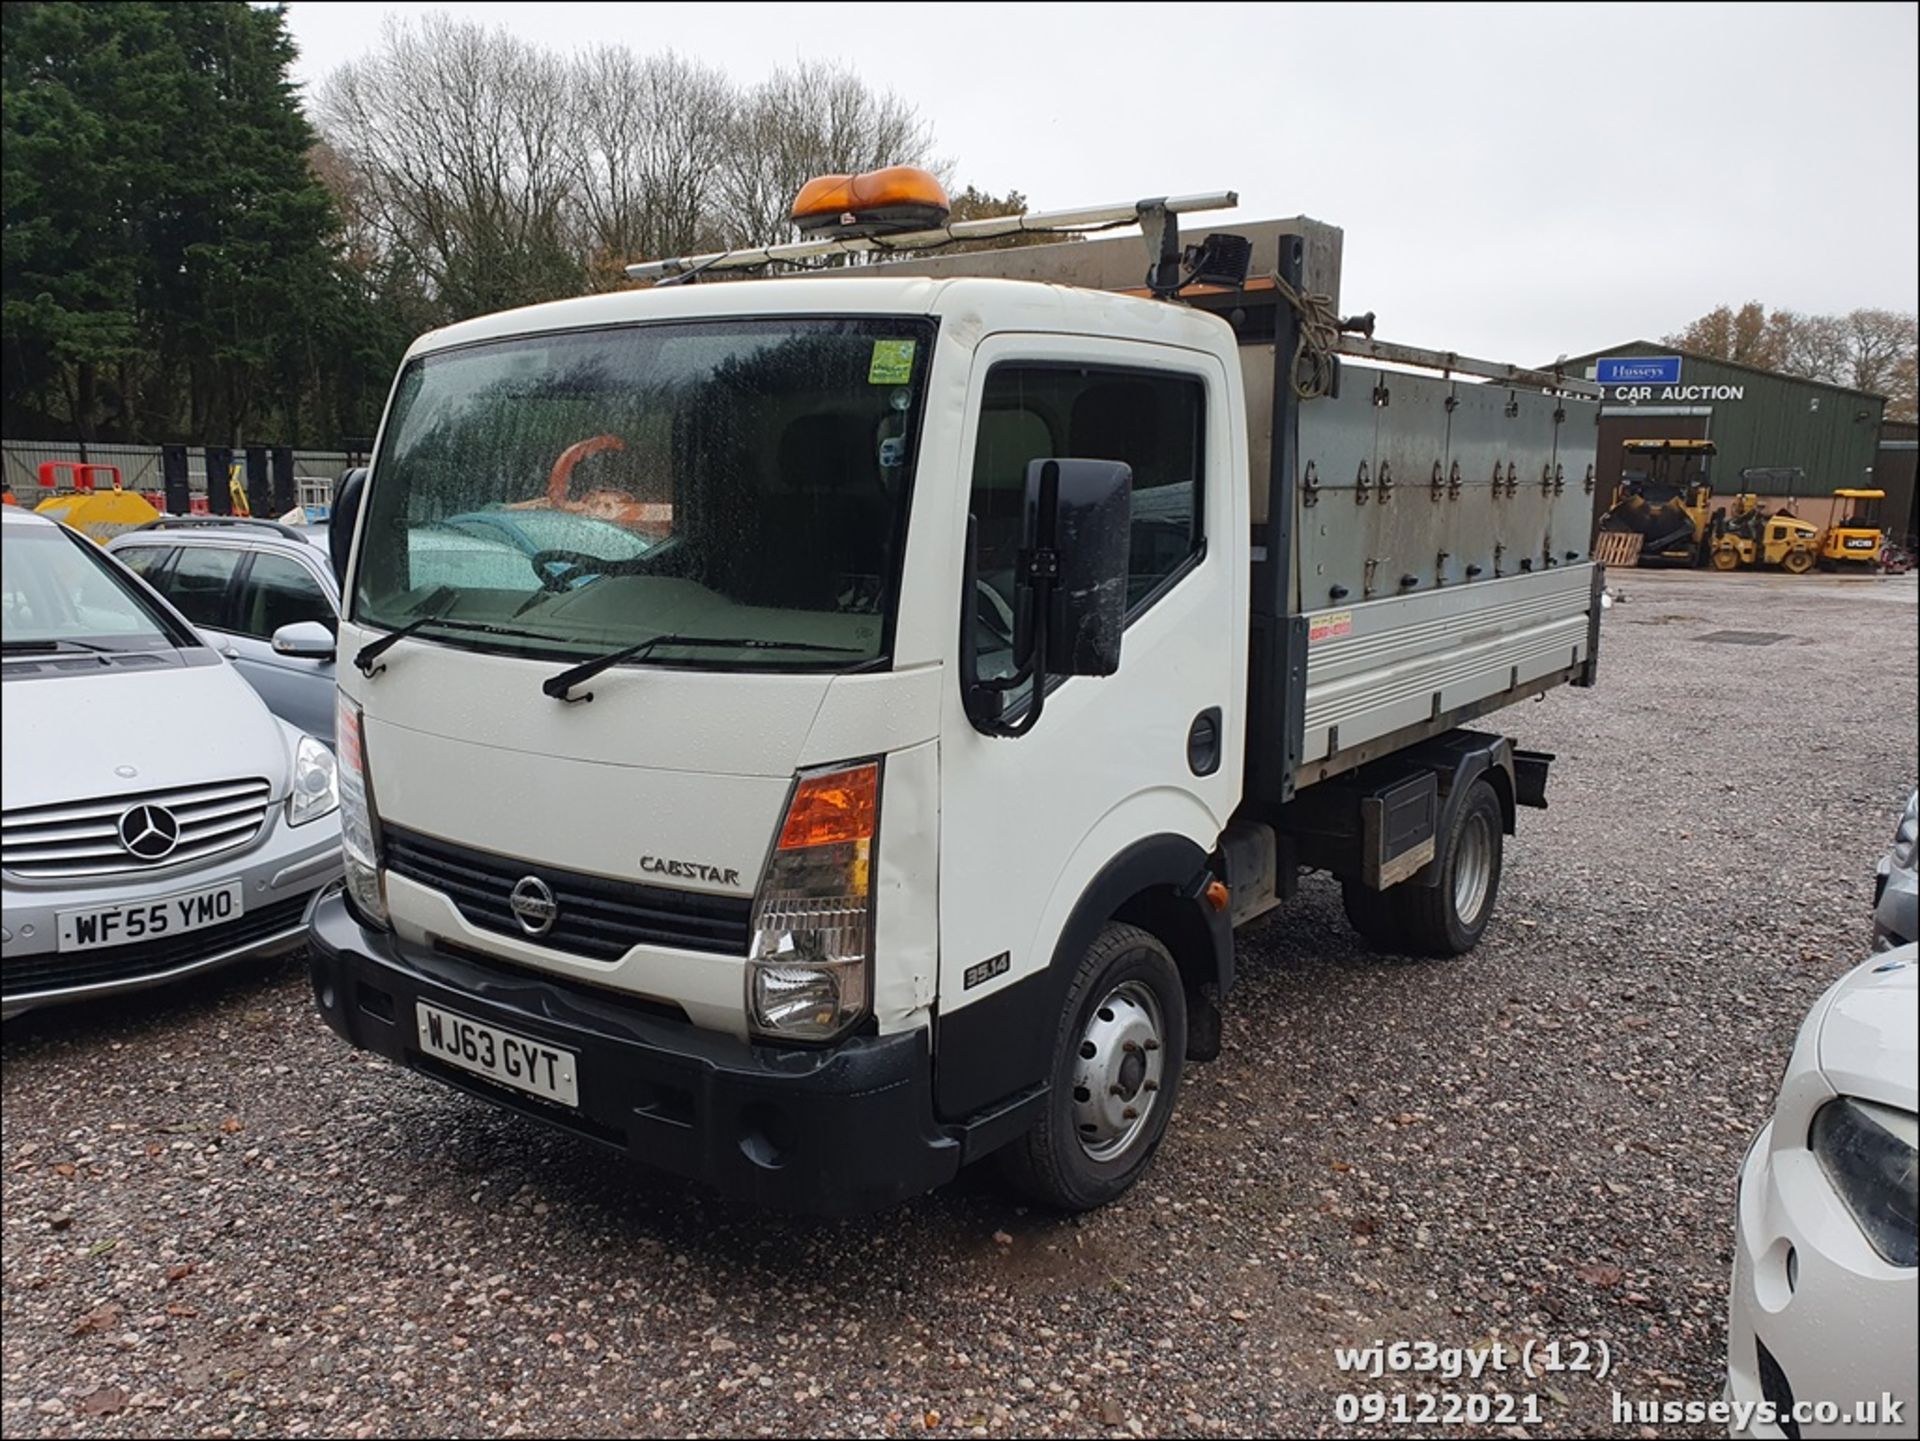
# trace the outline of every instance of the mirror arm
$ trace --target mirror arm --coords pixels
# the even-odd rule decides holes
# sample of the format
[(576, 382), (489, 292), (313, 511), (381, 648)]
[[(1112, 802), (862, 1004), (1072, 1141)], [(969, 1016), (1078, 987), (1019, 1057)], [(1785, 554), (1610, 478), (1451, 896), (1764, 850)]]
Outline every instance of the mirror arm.
[[(975, 716), (975, 727), (996, 738), (1018, 738), (1028, 733), (1037, 724), (1043, 708), (1047, 676), (1043, 661), (1046, 630), (1044, 611), (1036, 616), (1034, 629), (1035, 653), (1033, 658), (1012, 675), (996, 680), (974, 682), (970, 689), (977, 696), (992, 696), (996, 699), (1031, 679), (1032, 685), (1031, 704), (1018, 722), (1010, 723), (1000, 720), (996, 714)], [(1036, 604), (1044, 603), (1045, 594), (1036, 591)], [(974, 707), (970, 702), (969, 711), (973, 715)]]
[[(967, 522), (960, 646), (961, 662), (966, 680), (964, 704), (971, 722), (981, 733), (998, 738), (1019, 738), (1032, 729), (1041, 715), (1046, 687), (1045, 658), (1047, 613), (1054, 581), (1058, 573), (1057, 556), (1050, 548), (1029, 556), (1026, 569), (1032, 584), (1032, 601), (1036, 608), (1031, 653), (1012, 675), (991, 680), (978, 679), (975, 625), (972, 611), (976, 601), (977, 563), (976, 520), (970, 514)], [(1010, 724), (999, 719), (1000, 698), (1031, 679), (1034, 696), (1027, 712), (1018, 722)]]

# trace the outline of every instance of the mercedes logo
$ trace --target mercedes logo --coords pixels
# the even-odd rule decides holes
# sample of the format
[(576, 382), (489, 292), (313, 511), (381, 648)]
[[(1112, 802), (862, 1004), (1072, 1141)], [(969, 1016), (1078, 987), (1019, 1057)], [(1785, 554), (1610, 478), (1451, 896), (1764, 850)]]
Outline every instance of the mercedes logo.
[(172, 812), (163, 806), (141, 803), (126, 810), (118, 819), (117, 832), (122, 845), (132, 856), (145, 861), (157, 861), (171, 854), (179, 842), (180, 824)]
[(518, 881), (510, 894), (509, 906), (524, 931), (531, 936), (542, 936), (550, 930), (557, 917), (557, 904), (552, 889), (538, 877), (529, 875)]

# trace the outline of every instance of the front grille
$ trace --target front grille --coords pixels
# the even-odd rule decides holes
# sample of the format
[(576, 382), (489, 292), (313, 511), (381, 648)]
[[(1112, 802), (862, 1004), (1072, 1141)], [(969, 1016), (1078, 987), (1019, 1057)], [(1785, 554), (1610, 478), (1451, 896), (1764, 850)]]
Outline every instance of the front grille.
[[(252, 778), (9, 810), (0, 819), (0, 866), (23, 878), (65, 878), (145, 871), (203, 859), (245, 846), (260, 833), (270, 806), (271, 786), (266, 779)], [(178, 840), (170, 852), (150, 862), (131, 854), (120, 840), (119, 819), (129, 809), (144, 805), (166, 808), (178, 823)]]
[(301, 924), (310, 896), (304, 894), (273, 903), (228, 922), (147, 944), (139, 943), (66, 954), (54, 953), (7, 958), (0, 967), (0, 988), (9, 999), (77, 987), (135, 979), (166, 972), (220, 952), (263, 941)]
[[(745, 956), (752, 908), (748, 899), (645, 886), (563, 870), (465, 847), (386, 825), (382, 831), (384, 863), (392, 872), (448, 896), (464, 918), (476, 927), (591, 959), (616, 960), (637, 944), (729, 955)], [(528, 875), (538, 877), (552, 890), (558, 911), (551, 929), (542, 936), (529, 938), (508, 905), (513, 886)]]

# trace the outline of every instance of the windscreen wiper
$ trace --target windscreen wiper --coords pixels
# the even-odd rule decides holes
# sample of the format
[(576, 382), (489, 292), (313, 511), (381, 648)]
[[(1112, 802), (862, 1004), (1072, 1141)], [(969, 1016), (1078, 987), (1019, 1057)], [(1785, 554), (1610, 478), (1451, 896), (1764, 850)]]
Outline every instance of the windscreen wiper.
[(8, 655), (21, 654), (52, 654), (69, 647), (87, 652), (105, 655), (113, 653), (113, 648), (88, 642), (61, 638), (35, 640), (10, 640), (0, 643), (0, 652)]
[(441, 586), (422, 600), (421, 609), (425, 612), (406, 624), (361, 647), (354, 658), (354, 664), (364, 676), (370, 678), (385, 667), (376, 663), (381, 655), (403, 640), (412, 636), (427, 626), (442, 618), (441, 614), (458, 595), (451, 587)]
[[(550, 633), (486, 622), (442, 617), (426, 617), (422, 622), (402, 628), (408, 634), (417, 633), (424, 624), (443, 630), (494, 636), (505, 636), (550, 642), (554, 639)], [(375, 645), (384, 644), (387, 640), (400, 637), (401, 632), (395, 632), (391, 637), (383, 636)], [(385, 667), (376, 664), (370, 674), (377, 674)]]
[(735, 649), (829, 652), (852, 654), (864, 654), (859, 648), (814, 643), (746, 638), (710, 637), (665, 633), (585, 661), (547, 679), (541, 686), (545, 694), (567, 703), (590, 701), (593, 697), (591, 692), (578, 696), (568, 695), (570, 690), (615, 665), (643, 657), (656, 647), (671, 645), (691, 645)]

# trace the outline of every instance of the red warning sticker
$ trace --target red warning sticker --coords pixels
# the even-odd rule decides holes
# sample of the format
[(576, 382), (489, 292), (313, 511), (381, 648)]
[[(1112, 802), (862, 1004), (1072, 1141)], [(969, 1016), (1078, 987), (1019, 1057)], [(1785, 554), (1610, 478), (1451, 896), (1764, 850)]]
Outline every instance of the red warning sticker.
[(1342, 637), (1352, 634), (1353, 618), (1351, 610), (1342, 610), (1313, 616), (1310, 620), (1309, 637), (1310, 644), (1324, 640)]

